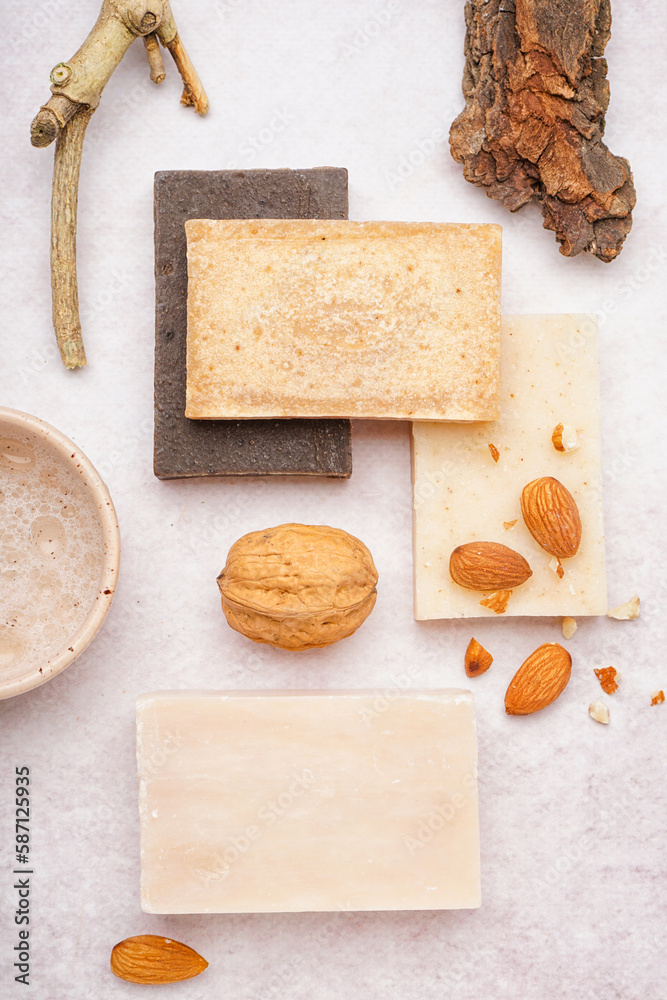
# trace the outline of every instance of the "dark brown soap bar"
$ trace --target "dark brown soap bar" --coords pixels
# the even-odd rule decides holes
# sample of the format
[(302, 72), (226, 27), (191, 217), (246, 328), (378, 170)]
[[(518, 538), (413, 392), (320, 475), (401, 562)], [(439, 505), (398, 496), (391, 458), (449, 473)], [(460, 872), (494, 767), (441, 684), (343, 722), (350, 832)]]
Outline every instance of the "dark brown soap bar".
[(271, 475), (315, 475), (348, 478), (352, 470), (350, 421), (342, 419), (190, 420), (184, 416), (186, 387), (187, 273), (184, 222), (189, 219), (302, 218), (325, 219), (348, 219), (347, 170), (342, 168), (322, 168), (305, 170), (165, 171), (156, 173), (154, 191), (155, 223), (156, 325), (154, 471), (159, 479), (214, 476)]

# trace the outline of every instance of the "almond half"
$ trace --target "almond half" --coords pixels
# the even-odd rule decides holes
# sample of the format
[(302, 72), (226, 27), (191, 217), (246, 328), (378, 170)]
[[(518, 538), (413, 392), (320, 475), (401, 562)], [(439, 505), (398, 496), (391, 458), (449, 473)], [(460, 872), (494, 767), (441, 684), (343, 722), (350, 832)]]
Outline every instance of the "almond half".
[(529, 715), (546, 707), (559, 697), (570, 679), (572, 659), (569, 653), (559, 643), (546, 643), (537, 648), (523, 663), (510, 683), (505, 696), (505, 710), (508, 715)]
[(454, 582), (467, 589), (483, 591), (510, 590), (522, 584), (533, 574), (528, 563), (522, 555), (509, 547), (495, 542), (481, 541), (467, 543), (454, 549), (450, 557), (449, 570)]
[(200, 955), (188, 946), (168, 938), (154, 935), (141, 935), (128, 938), (115, 945), (111, 953), (110, 966), (116, 976), (126, 981), (140, 984), (159, 985), (190, 979), (198, 975), (206, 969), (208, 964)]
[(579, 512), (574, 498), (564, 485), (552, 477), (543, 477), (526, 484), (521, 495), (521, 509), (526, 526), (535, 539), (546, 551), (560, 559), (575, 556), (581, 542), (582, 528)]
[(465, 654), (465, 670), (468, 677), (474, 677), (479, 676), (487, 671), (493, 662), (493, 657), (475, 638), (471, 638)]

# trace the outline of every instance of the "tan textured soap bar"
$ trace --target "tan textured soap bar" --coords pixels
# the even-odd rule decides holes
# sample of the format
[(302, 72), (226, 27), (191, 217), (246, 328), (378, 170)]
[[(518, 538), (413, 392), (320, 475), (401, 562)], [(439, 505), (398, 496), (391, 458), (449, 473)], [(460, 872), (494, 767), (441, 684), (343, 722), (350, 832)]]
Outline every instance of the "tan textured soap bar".
[[(490, 424), (413, 424), (415, 618), (495, 617), (494, 612), (478, 603), (489, 595), (463, 588), (450, 579), (449, 558), (454, 547), (472, 541), (496, 541), (520, 552), (529, 562), (533, 575), (514, 590), (502, 618), (519, 615), (577, 616), (607, 613), (603, 515), (597, 318), (593, 315), (528, 315), (502, 318), (501, 337), (501, 419)], [(532, 537), (522, 518), (520, 498), (524, 485), (545, 475), (561, 481), (575, 498), (582, 521), (582, 540), (576, 555), (562, 560), (563, 577), (558, 574), (558, 562)], [(554, 448), (554, 429), (563, 424), (562, 438), (568, 451)]]
[(210, 221), (192, 220), (185, 223), (188, 249), (187, 417), (198, 419), (284, 417), (355, 417), (442, 420), (489, 420), (498, 416), (501, 231), (499, 226), (295, 220)]
[(144, 911), (156, 913), (318, 911), (472, 908), (480, 904), (479, 836), (476, 777), (477, 755), (473, 699), (469, 691), (444, 690), (388, 695), (382, 692), (158, 692), (141, 696), (136, 704), (141, 836), (141, 898)]

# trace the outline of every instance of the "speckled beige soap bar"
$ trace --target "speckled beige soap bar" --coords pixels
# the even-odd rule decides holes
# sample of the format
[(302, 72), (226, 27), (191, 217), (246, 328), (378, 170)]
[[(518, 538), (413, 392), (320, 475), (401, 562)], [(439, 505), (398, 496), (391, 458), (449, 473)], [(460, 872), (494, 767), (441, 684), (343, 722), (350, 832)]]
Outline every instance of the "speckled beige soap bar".
[(387, 698), (385, 691), (263, 692), (165, 691), (142, 695), (137, 701), (137, 744), (141, 841), (141, 903), (147, 913), (333, 911), (472, 908), (480, 905), (480, 874), (475, 713), (471, 692), (463, 690), (412, 691)]
[(188, 261), (187, 417), (198, 419), (287, 417), (353, 417), (425, 420), (490, 420), (498, 416), (501, 231), (499, 226), (421, 223), (278, 220), (225, 221), (192, 220), (185, 223)]
[[(515, 615), (576, 616), (605, 614), (607, 609), (603, 521), (597, 318), (593, 315), (527, 315), (501, 318), (501, 416), (498, 421), (474, 425), (425, 423), (412, 425), (413, 466), (415, 618), (497, 617), (478, 602), (489, 595), (467, 590), (452, 582), (448, 569), (451, 550), (463, 543), (483, 540), (503, 543), (520, 552), (528, 561), (534, 575), (514, 590), (502, 618)], [(577, 501), (582, 523), (582, 541), (576, 556), (562, 561), (564, 577), (557, 576), (557, 561), (537, 544), (522, 521), (520, 495), (525, 484), (542, 476), (554, 477), (564, 484)], [(558, 453), (552, 442), (552, 431), (560, 422), (578, 439), (578, 449)]]

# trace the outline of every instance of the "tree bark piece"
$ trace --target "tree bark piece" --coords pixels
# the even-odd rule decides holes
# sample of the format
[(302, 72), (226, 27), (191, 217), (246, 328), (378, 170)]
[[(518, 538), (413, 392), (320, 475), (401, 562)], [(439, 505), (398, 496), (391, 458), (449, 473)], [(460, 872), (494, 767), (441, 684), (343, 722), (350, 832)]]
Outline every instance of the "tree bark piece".
[(587, 250), (606, 263), (616, 258), (632, 225), (631, 213), (636, 199), (629, 162), (612, 154), (602, 141), (609, 97), (604, 50), (611, 32), (610, 0), (470, 0), (466, 4), (465, 70), (462, 86), (467, 105), (451, 126), (450, 142), (453, 158), (463, 164), (465, 179), (487, 189), (487, 194), (515, 212), (533, 198), (541, 203), (545, 228), (554, 230), (562, 254), (571, 257)]

